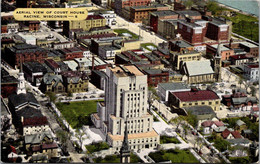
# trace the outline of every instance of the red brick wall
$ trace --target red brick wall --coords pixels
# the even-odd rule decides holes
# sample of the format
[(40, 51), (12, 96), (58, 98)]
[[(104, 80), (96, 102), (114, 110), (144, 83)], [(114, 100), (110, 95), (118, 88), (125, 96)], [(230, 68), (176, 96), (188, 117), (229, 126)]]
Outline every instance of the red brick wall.
[[(169, 79), (169, 74), (170, 73), (167, 72), (163, 73), (155, 75), (148, 75), (148, 85), (151, 86), (157, 87), (158, 83), (163, 83), (161, 82), (167, 83)], [(156, 78), (155, 79), (155, 80), (152, 79)]]
[(15, 84), (1, 84), (1, 94), (3, 98), (6, 98), (10, 95), (16, 92), (17, 88), (17, 84), (13, 83)]
[(191, 43), (191, 44), (202, 43), (203, 41), (203, 37), (205, 36), (204, 32), (205, 33), (204, 29), (202, 32), (203, 33), (195, 34), (195, 32), (192, 28), (189, 33), (187, 30), (187, 26), (186, 26), (182, 24), (183, 26), (181, 30), (179, 27), (180, 22), (179, 24), (178, 22), (178, 30), (177, 28), (178, 33), (180, 33), (183, 39)]
[(66, 60), (70, 60), (76, 58), (83, 58), (83, 52), (73, 52), (71, 53), (67, 53), (65, 54), (65, 58)]

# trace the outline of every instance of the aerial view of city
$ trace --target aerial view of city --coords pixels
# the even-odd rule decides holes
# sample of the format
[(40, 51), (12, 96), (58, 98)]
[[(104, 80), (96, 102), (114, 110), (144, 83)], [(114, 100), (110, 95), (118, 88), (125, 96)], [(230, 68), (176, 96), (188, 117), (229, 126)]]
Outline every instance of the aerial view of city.
[(8, 163), (222, 163), (246, 164), (259, 162), (259, 10), (260, 2), (247, 0), (75, 0), (1, 0), (1, 162)]

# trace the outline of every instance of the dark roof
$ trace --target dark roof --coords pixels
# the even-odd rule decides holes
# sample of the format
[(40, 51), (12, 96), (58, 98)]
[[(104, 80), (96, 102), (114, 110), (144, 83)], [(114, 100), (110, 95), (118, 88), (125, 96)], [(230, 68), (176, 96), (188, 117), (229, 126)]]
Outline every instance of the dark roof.
[(25, 67), (29, 69), (32, 73), (43, 72), (43, 73), (47, 72), (47, 70), (41, 63), (37, 62), (27, 62), (23, 64)]
[(2, 84), (13, 83), (18, 83), (18, 81), (14, 76), (10, 76), (8, 72), (3, 68), (1, 68), (1, 82)]
[(40, 117), (38, 117), (24, 118), (23, 125), (24, 126), (38, 126), (47, 125), (48, 123), (47, 118), (44, 116)]
[(54, 80), (54, 85), (53, 85), (55, 88), (60, 81), (62, 84), (63, 80), (61, 75), (57, 75), (45, 74), (43, 77), (43, 82), (47, 85), (51, 85)]
[(242, 55), (233, 55), (229, 57), (232, 59), (237, 60), (248, 59), (248, 57), (244, 54), (240, 54)]
[(105, 18), (99, 15), (88, 15), (88, 18), (87, 16), (86, 20), (95, 19), (105, 19)]
[(187, 16), (185, 15), (192, 16), (201, 16), (201, 15), (198, 11), (190, 10), (184, 10), (180, 11), (174, 11), (180, 15)]
[(179, 99), (184, 102), (195, 101), (212, 100), (219, 99), (218, 95), (213, 91), (209, 90), (199, 90), (197, 91), (190, 91), (176, 92), (172, 92), (173, 95)]
[(1, 97), (1, 116), (8, 115), (10, 114), (10, 112), (6, 104), (2, 101), (4, 101)]
[(215, 115), (215, 113), (212, 108), (213, 107), (207, 106), (193, 106), (189, 107), (184, 107), (184, 108), (187, 112), (191, 112), (193, 114), (197, 116), (198, 115), (207, 115), (212, 114), (210, 115)]
[(9, 101), (9, 103), (11, 103), (15, 108), (18, 107), (23, 104), (28, 103), (33, 104), (37, 106), (40, 106), (38, 102), (32, 93), (25, 93), (27, 94), (22, 93), (18, 95), (17, 94), (13, 94), (8, 97)]
[(62, 77), (66, 79), (68, 83), (69, 82), (70, 82), (71, 79), (72, 81), (72, 83), (78, 83), (80, 79), (85, 80), (89, 79), (89, 78), (85, 72), (73, 71), (65, 71), (67, 72), (63, 72), (61, 73)]
[(163, 16), (175, 15), (178, 15), (175, 11), (169, 10), (164, 10), (160, 11), (155, 11), (150, 14), (160, 17)]
[(232, 131), (231, 133), (234, 137), (234, 138), (238, 139), (236, 138), (242, 138), (242, 136), (241, 136), (239, 131)]
[(47, 50), (44, 49), (38, 46), (29, 44), (18, 44), (14, 46), (9, 48), (12, 52), (17, 53), (31, 53), (40, 52), (38, 51), (42, 52), (46, 52), (47, 54)]
[(173, 82), (171, 83), (160, 83), (157, 85), (161, 87), (165, 90), (177, 90), (186, 89), (190, 89), (190, 88), (187, 84), (180, 82)]
[(27, 118), (32, 118), (39, 117), (37, 118), (44, 117), (39, 109), (36, 109), (32, 107), (27, 106), (17, 111), (16, 112), (17, 116), (20, 117), (24, 117), (24, 119)]
[(183, 40), (178, 40), (174, 41), (170, 41), (171, 43), (181, 48), (194, 47), (192, 45), (187, 42)]
[(150, 75), (158, 74), (167, 73), (169, 72), (164, 72), (163, 70), (159, 69), (144, 69), (144, 72)]

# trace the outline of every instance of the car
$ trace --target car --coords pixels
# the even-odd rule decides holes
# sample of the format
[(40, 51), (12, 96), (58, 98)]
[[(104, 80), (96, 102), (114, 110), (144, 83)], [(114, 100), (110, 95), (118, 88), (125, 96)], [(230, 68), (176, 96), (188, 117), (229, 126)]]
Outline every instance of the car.
[(81, 97), (76, 97), (76, 99), (81, 99)]

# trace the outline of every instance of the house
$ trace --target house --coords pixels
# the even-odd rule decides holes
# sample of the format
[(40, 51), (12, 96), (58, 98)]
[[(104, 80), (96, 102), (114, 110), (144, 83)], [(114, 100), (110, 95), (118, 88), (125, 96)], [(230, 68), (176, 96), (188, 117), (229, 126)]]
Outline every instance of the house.
[(203, 129), (203, 133), (205, 134), (209, 134), (213, 132), (215, 130), (213, 129), (218, 129), (225, 126), (223, 122), (221, 121), (217, 121), (207, 120), (203, 122), (202, 121), (201, 125)]
[(234, 139), (234, 137), (228, 129), (225, 129), (221, 134), (221, 136), (225, 139)]
[(214, 125), (213, 121), (207, 120), (208, 121), (204, 121), (201, 125), (203, 129), (203, 134), (210, 134), (214, 128), (213, 129), (212, 126), (214, 127)]
[(63, 93), (65, 92), (65, 88), (63, 82), (62, 76), (60, 75), (55, 75), (45, 74), (43, 77), (43, 79), (39, 88), (41, 89), (41, 91), (45, 93), (46, 92)]
[(214, 129), (213, 128), (213, 132), (215, 132), (217, 136), (221, 137), (223, 131), (227, 129), (227, 127), (223, 126), (219, 127), (218, 127)]
[(188, 84), (197, 83), (211, 82), (215, 82), (216, 81), (215, 77), (215, 73), (212, 67), (211, 61), (209, 60), (202, 60), (200, 61), (186, 61), (183, 66), (182, 71), (187, 77), (188, 78), (187, 81)]
[(42, 133), (27, 135), (24, 136), (24, 144), (25, 150), (26, 150), (28, 155), (36, 155), (40, 153), (47, 155), (48, 159), (52, 158), (53, 157), (58, 157), (58, 146), (56, 142), (53, 139), (49, 132), (42, 132)]
[(222, 137), (225, 139), (235, 139), (242, 138), (242, 136), (241, 136), (239, 131), (232, 131), (229, 129), (225, 129), (222, 133)]
[(71, 71), (66, 71), (68, 72), (63, 72), (61, 73), (63, 80), (66, 93), (67, 92), (75, 93), (76, 92), (87, 92), (88, 90), (88, 88), (89, 78), (85, 72)]
[(252, 130), (250, 129), (244, 129), (243, 131), (242, 129), (241, 135), (246, 138), (249, 138), (250, 139), (252, 134)]
[(158, 86), (158, 91), (159, 97), (160, 97), (162, 101), (164, 101), (168, 102), (168, 96), (170, 92), (188, 91), (190, 91), (190, 87), (186, 84), (181, 82), (176, 82), (172, 83), (159, 83)]
[(235, 129), (239, 131), (240, 132), (245, 129), (247, 128), (246, 123), (239, 119), (239, 120), (236, 121), (236, 124)]
[(229, 139), (225, 140), (228, 141), (231, 145), (232, 147), (238, 145), (240, 145), (244, 147), (249, 147), (250, 143), (251, 142), (247, 139), (243, 138), (240, 138), (236, 139)]

